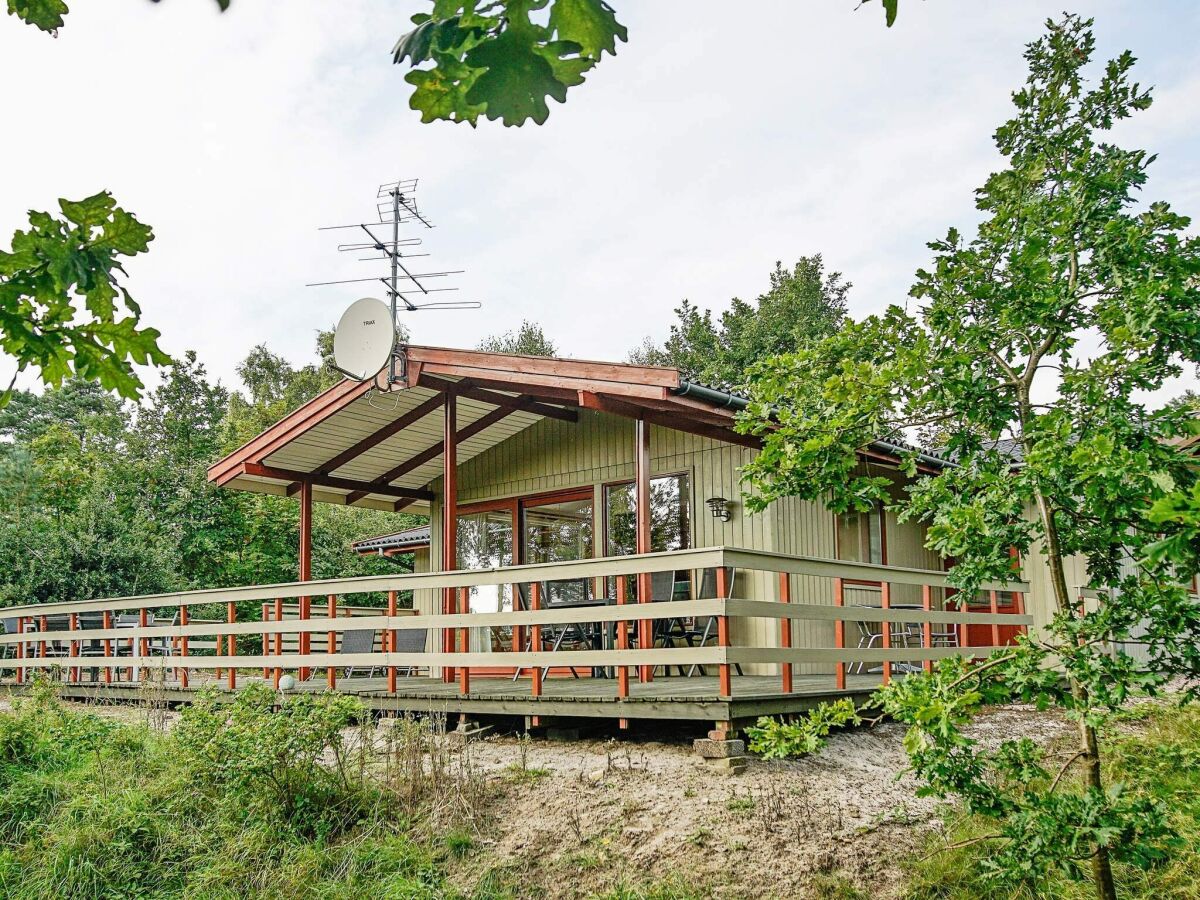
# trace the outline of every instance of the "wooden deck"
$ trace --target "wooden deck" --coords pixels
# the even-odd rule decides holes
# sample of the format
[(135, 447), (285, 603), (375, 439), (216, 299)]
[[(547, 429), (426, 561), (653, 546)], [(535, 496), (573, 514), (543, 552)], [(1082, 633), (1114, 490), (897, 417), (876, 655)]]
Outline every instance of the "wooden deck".
[[(848, 675), (845, 690), (837, 691), (834, 675), (795, 675), (793, 693), (783, 694), (778, 676), (733, 676), (733, 697), (720, 698), (717, 676), (671, 677), (659, 676), (649, 683), (631, 682), (627, 699), (618, 697), (614, 679), (557, 677), (545, 679), (541, 696), (531, 696), (527, 677), (515, 682), (508, 677), (475, 677), (468, 694), (460, 694), (457, 685), (426, 677), (399, 678), (395, 695), (387, 693), (385, 678), (351, 678), (338, 680), (338, 691), (358, 696), (367, 707), (381, 712), (511, 717), (584, 718), (726, 722), (746, 722), (760, 716), (802, 712), (823, 701), (846, 696), (861, 702), (881, 683), (878, 675)], [(172, 681), (151, 685), (123, 682), (112, 684), (62, 683), (62, 697), (75, 700), (146, 702), (189, 703), (204, 685), (224, 690), (224, 679), (193, 679), (187, 689)], [(296, 692), (319, 692), (327, 689), (323, 673), (296, 686)], [(261, 679), (245, 676), (238, 681), (241, 685)], [(9, 692), (22, 692), (22, 686), (7, 685)]]

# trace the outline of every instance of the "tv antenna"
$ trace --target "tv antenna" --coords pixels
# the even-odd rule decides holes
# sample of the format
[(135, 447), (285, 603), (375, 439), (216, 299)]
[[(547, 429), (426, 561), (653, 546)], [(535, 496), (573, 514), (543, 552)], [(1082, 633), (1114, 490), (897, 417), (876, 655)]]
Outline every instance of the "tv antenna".
[[(393, 337), (397, 331), (399, 311), (414, 312), (427, 309), (478, 309), (481, 304), (476, 301), (441, 301), (429, 299), (432, 294), (458, 291), (456, 286), (436, 287), (427, 286), (426, 281), (462, 274), (464, 270), (413, 272), (404, 261), (430, 255), (422, 252), (407, 252), (409, 248), (420, 247), (423, 239), (411, 237), (400, 238), (400, 226), (414, 223), (427, 229), (435, 227), (419, 209), (415, 196), (418, 182), (416, 178), (379, 185), (376, 197), (376, 211), (379, 222), (321, 227), (320, 231), (349, 229), (363, 232), (368, 239), (338, 244), (338, 252), (369, 254), (358, 259), (365, 262), (388, 261), (389, 275), (309, 283), (305, 286), (325, 286), (371, 282), (381, 282), (386, 290)], [(337, 353), (338, 337), (343, 337), (342, 346), (358, 346), (364, 340), (373, 344), (378, 342), (382, 323), (365, 319), (359, 313), (369, 309), (362, 299), (346, 310), (335, 334), (335, 369), (359, 382), (374, 378), (386, 362), (389, 387), (403, 376), (403, 352), (394, 346), (379, 367), (368, 373), (364, 369), (364, 358), (357, 352), (343, 360)], [(381, 231), (390, 225), (390, 239)], [(402, 366), (398, 372), (398, 358)], [(365, 328), (370, 334), (360, 333)]]

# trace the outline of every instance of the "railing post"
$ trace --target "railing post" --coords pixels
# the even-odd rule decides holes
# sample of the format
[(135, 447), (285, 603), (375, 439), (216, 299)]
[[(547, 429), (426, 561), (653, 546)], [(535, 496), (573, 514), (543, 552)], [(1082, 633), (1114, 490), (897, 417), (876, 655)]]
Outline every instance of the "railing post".
[[(190, 670), (186, 664), (179, 669), (179, 680), (182, 688), (187, 689), (189, 685)], [(180, 656), (186, 660), (189, 655), (189, 638), (185, 633), (180, 640)], [(187, 605), (182, 605), (180, 609), (179, 621), (181, 626), (187, 626), (190, 621), (190, 611)]]
[[(542, 692), (542, 668), (540, 664), (533, 664), (531, 671), (531, 696), (540, 696)], [(532, 612), (541, 609), (541, 583), (535, 581), (530, 584), (530, 606)], [(531, 638), (531, 650), (537, 652), (541, 647), (541, 625), (535, 624), (530, 626)]]
[[(514, 624), (512, 629), (511, 652), (520, 652), (524, 646), (525, 640), (525, 627), (520, 624)], [(520, 607), (520, 596), (519, 585), (515, 583), (510, 585), (510, 589), (512, 598), (512, 607), (514, 611), (519, 611)], [(516, 674), (519, 674), (521, 666), (515, 667)]]
[(43, 615), (39, 619), (39, 632), (43, 635), (42, 639), (39, 643), (39, 656), (44, 659), (47, 655), (47, 643), (44, 636), (48, 626), (47, 616)]
[[(22, 616), (17, 618), (17, 633), (20, 637), (16, 650), (16, 658), (20, 661), (24, 660), (25, 656), (25, 641), (22, 639), (26, 629), (26, 617)], [(26, 667), (22, 665), (18, 665), (16, 669), (16, 683), (23, 684), (25, 680), (26, 671)]]
[[(270, 651), (270, 636), (264, 629), (261, 642), (261, 652), (264, 657), (269, 655)], [(269, 611), (269, 605), (265, 600), (261, 605), (261, 620), (264, 624), (268, 621)], [(269, 667), (265, 665), (262, 668), (262, 677), (264, 681), (269, 677)]]
[[(1016, 614), (1019, 616), (1025, 616), (1024, 595), (1018, 591), (1013, 591), (1013, 600)], [(1019, 626), (1022, 633), (1028, 635), (1029, 629), (1028, 624)]]
[[(732, 696), (731, 668), (729, 662), (721, 662), (718, 669), (719, 673), (719, 695), (723, 698), (728, 698)], [(723, 614), (717, 617), (718, 646), (727, 650), (730, 646), (730, 633), (728, 616)], [(719, 598), (723, 601), (728, 599), (728, 569), (723, 565), (716, 568), (716, 592)]]
[[(148, 644), (148, 639), (143, 636), (137, 639), (137, 655), (143, 661), (137, 668), (139, 683), (143, 678), (143, 672), (145, 668), (145, 662), (149, 655)], [(139, 610), (139, 632), (148, 627), (148, 610), (144, 608)], [(133, 642), (131, 642), (131, 651), (132, 647)]]
[[(387, 691), (393, 695), (397, 692), (397, 675), (396, 666), (390, 665), (386, 669), (387, 681)], [(385, 632), (386, 638), (386, 651), (392, 654), (396, 653), (398, 645), (398, 630), (390, 629)], [(391, 619), (397, 616), (397, 592), (393, 590), (388, 592), (387, 599), (387, 614)]]
[[(780, 647), (786, 650), (792, 648), (792, 622), (790, 618), (785, 617), (780, 619)], [(789, 574), (785, 572), (778, 573), (779, 581), (779, 598), (781, 603), (789, 605), (791, 600), (790, 581)], [(784, 662), (781, 667), (782, 677), (782, 692), (787, 693), (793, 692), (793, 667), (790, 660)]]
[[(890, 651), (891, 647), (891, 623), (883, 619), (881, 623), (881, 650)], [(890, 582), (881, 581), (881, 609), (890, 609)], [(890, 683), (891, 671), (891, 659), (884, 659), (882, 669), (882, 684), (886, 686)]]
[[(989, 606), (991, 614), (995, 616), (999, 614), (998, 607), (998, 591), (992, 589), (989, 593)], [(998, 647), (1000, 644), (999, 627), (999, 623), (994, 619), (991, 625), (992, 647)]]
[[(839, 659), (835, 666), (835, 685), (837, 690), (845, 690), (846, 684), (846, 665), (844, 659)], [(835, 633), (835, 648), (845, 650), (845, 620), (839, 617), (834, 623)], [(844, 580), (837, 576), (834, 580), (834, 605), (839, 608), (844, 606)]]
[[(274, 655), (277, 657), (282, 657), (283, 651), (283, 639), (284, 635), (281, 624), (279, 630), (275, 632), (274, 643)], [(274, 602), (274, 617), (276, 622), (282, 623), (284, 619), (283, 601), (282, 598), (276, 598)], [(275, 666), (273, 674), (273, 686), (277, 691), (279, 688), (280, 682), (282, 675), (282, 668), (279, 664)]]
[[(307, 656), (311, 648), (311, 639), (308, 632), (298, 632), (297, 644), (299, 655)], [(300, 597), (299, 602), (299, 619), (305, 621), (310, 618), (311, 608), (311, 601), (309, 597)], [(311, 669), (307, 666), (300, 666), (299, 673), (299, 681), (305, 681), (310, 677)]]
[[(932, 649), (932, 624), (927, 615), (922, 627), (922, 647), (927, 650)], [(922, 587), (922, 607), (926, 614), (930, 613), (932, 609), (932, 587), (925, 583)], [(926, 673), (932, 673), (933, 659), (925, 659), (922, 664)]]
[[(459, 668), (459, 694), (466, 694), (470, 692), (470, 665), (464, 665)], [(465, 614), (469, 612), (469, 587), (463, 587), (458, 590), (458, 614)], [(461, 627), (458, 631), (458, 642), (461, 652), (466, 653), (470, 652), (469, 643), (469, 628)]]
[[(332, 691), (336, 690), (337, 679), (335, 666), (331, 664), (326, 667), (327, 685), (328, 690)], [(331, 655), (336, 652), (337, 638), (337, 632), (330, 629), (327, 633), (327, 644), (326, 653)], [(337, 602), (336, 595), (330, 594), (327, 598), (327, 614), (329, 618), (336, 619), (337, 613)]]
[[(629, 697), (629, 667), (622, 663), (616, 667), (618, 696), (621, 700)], [(617, 650), (627, 650), (629, 645), (628, 638), (628, 624), (627, 620), (622, 619), (617, 622)], [(623, 574), (615, 578), (616, 590), (616, 604), (622, 606), (626, 604), (626, 578)], [(628, 728), (629, 720), (625, 718), (619, 718), (619, 728)]]
[[(80, 675), (80, 669), (77, 665), (73, 665), (68, 668), (68, 682), (77, 682), (81, 680)], [(70, 658), (74, 659), (78, 657), (79, 653), (78, 641), (69, 638), (68, 645), (68, 654)], [(70, 613), (68, 619), (68, 629), (73, 632), (78, 629), (78, 613)]]
[[(110, 659), (113, 655), (113, 643), (112, 639), (106, 637), (103, 642), (103, 652), (106, 659)], [(113, 628), (113, 619), (111, 610), (104, 610), (102, 621), (104, 629), (108, 630)], [(106, 684), (111, 684), (113, 672), (111, 665), (106, 665), (104, 669), (104, 680)]]
[[(653, 647), (653, 620), (641, 619), (638, 623), (638, 650), (645, 650)], [(652, 581), (649, 573), (638, 573), (636, 577), (637, 593), (637, 601), (639, 605), (651, 602)], [(653, 666), (643, 664), (638, 667), (639, 679), (643, 684), (653, 681)]]
[[(230, 691), (236, 690), (237, 682), (237, 668), (235, 659), (237, 655), (236, 640), (236, 635), (232, 633), (228, 635), (228, 651), (231, 658), (231, 663), (227, 675), (227, 686)], [(236, 604), (232, 601), (227, 603), (227, 621), (230, 625), (236, 622)]]

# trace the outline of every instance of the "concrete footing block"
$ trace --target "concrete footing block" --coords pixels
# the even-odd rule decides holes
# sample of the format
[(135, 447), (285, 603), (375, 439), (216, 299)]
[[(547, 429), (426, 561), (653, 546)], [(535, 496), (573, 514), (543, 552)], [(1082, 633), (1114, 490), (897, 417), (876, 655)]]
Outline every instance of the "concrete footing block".
[(448, 732), (447, 737), (451, 744), (459, 746), (481, 739), (493, 730), (493, 725), (481, 725), (476, 722), (462, 722), (452, 731)]
[(730, 740), (696, 739), (693, 743), (693, 750), (704, 759), (716, 759), (740, 757), (745, 757), (745, 743), (741, 740)]
[(735, 775), (746, 769), (748, 762), (748, 758), (743, 756), (732, 756), (728, 757), (704, 757), (703, 761), (705, 768), (718, 774)]

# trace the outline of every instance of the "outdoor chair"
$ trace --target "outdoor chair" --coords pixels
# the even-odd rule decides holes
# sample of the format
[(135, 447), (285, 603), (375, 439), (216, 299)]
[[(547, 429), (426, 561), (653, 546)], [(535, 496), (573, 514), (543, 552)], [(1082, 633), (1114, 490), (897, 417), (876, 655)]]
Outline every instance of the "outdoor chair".
[[(95, 658), (104, 656), (104, 641), (100, 639), (87, 639), (80, 642), (79, 654), (81, 658)], [(80, 630), (98, 630), (104, 628), (104, 617), (102, 613), (80, 613), (78, 617), (78, 625)], [(95, 666), (87, 668), (91, 682), (97, 681), (99, 669)]]
[[(376, 632), (374, 629), (346, 630), (342, 635), (341, 645), (338, 652), (342, 654), (362, 654), (374, 652)], [(364, 669), (368, 672), (366, 677), (373, 677), (375, 672), (385, 667), (372, 665), (367, 666), (357, 665), (346, 666), (345, 673), (346, 678), (353, 677), (355, 672)]]
[[(147, 648), (151, 656), (158, 654), (164, 656), (171, 656), (176, 654), (176, 648), (173, 639), (164, 636), (157, 638), (153, 638), (148, 641)], [(173, 626), (178, 625), (181, 617), (180, 610), (177, 609), (169, 625)], [(152, 620), (150, 624), (154, 624)]]
[[(704, 647), (710, 639), (716, 639), (716, 618), (711, 616), (705, 618), (702, 629), (699, 619), (694, 620), (692, 628), (686, 633), (688, 647)], [(701, 586), (697, 599), (714, 599), (718, 597), (716, 575), (716, 568), (703, 570), (701, 581)], [(726, 600), (732, 596), (736, 580), (737, 570), (730, 567)], [(707, 673), (700, 664), (693, 664), (689, 669), (687, 674), (690, 678), (698, 669), (703, 676)], [(735, 663), (735, 670), (738, 675), (743, 675), (742, 665)]]
[[(2, 624), (6, 635), (16, 634), (18, 630), (18, 617), (0, 619), (0, 624)], [(7, 644), (3, 646), (2, 658), (6, 659), (15, 658), (18, 644)]]
[[(404, 629), (395, 631), (396, 639), (395, 653), (423, 653), (426, 648), (428, 629)], [(403, 674), (407, 677), (412, 677), (416, 675), (419, 667), (414, 665), (398, 667), (398, 671), (403, 670)]]

